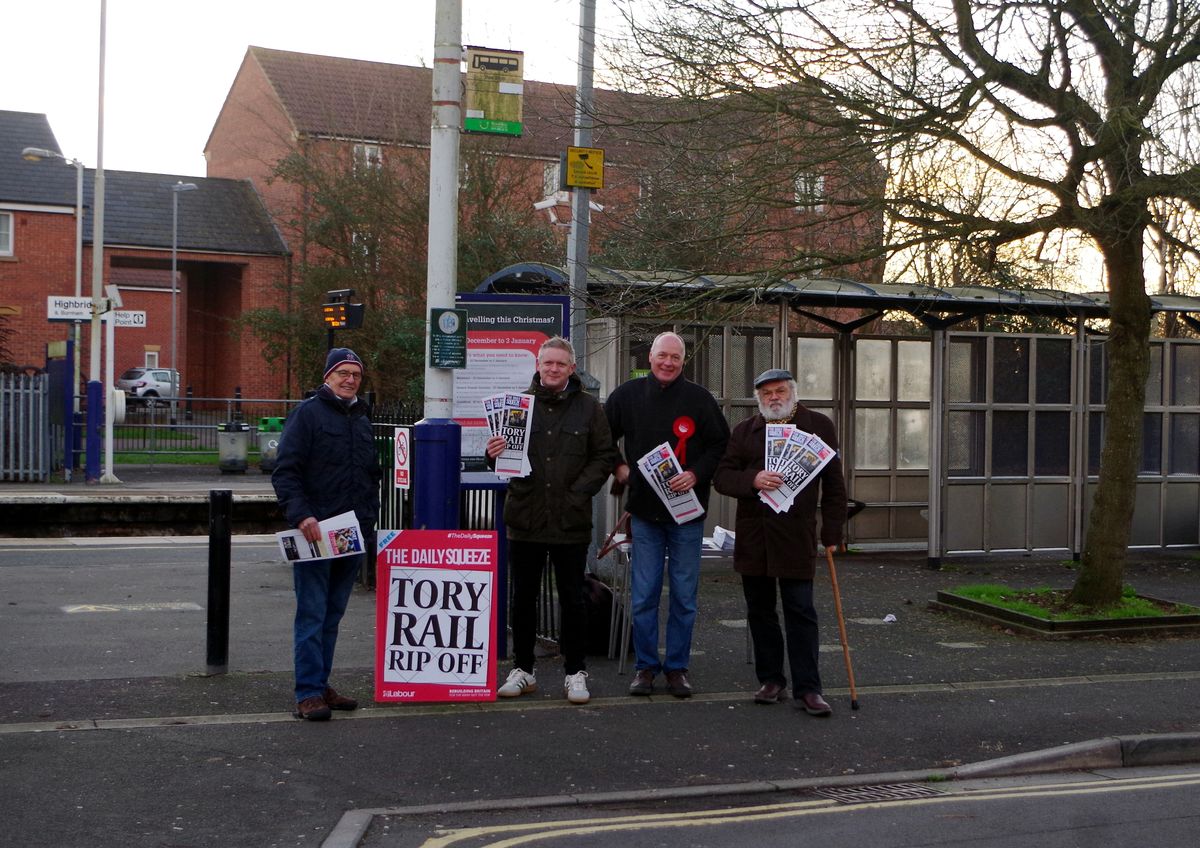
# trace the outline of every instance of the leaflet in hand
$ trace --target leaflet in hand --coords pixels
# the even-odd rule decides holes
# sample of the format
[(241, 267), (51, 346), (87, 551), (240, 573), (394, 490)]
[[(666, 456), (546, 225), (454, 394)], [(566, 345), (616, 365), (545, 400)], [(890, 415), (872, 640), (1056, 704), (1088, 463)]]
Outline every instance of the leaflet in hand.
[(683, 471), (673, 450), (667, 442), (658, 446), (639, 459), (637, 463), (639, 470), (671, 514), (677, 524), (682, 524), (703, 514), (704, 510), (693, 489), (683, 492), (674, 492), (669, 488), (668, 481)]
[(529, 436), (534, 408), (534, 395), (518, 393), (503, 393), (484, 398), (483, 402), (491, 436), (502, 436), (506, 442), (506, 449), (495, 459), (495, 473), (502, 477), (525, 477), (532, 471), (528, 459)]
[(354, 511), (349, 511), (319, 522), (320, 537), (317, 542), (309, 543), (299, 529), (277, 532), (275, 535), (283, 557), (286, 561), (297, 561), (340, 557), (363, 553), (365, 548), (361, 529)]
[(784, 477), (781, 487), (772, 491), (760, 491), (759, 498), (779, 514), (789, 510), (798, 492), (808, 485), (834, 456), (836, 452), (819, 437), (801, 430), (790, 424), (767, 424), (765, 438), (765, 470), (778, 473)]

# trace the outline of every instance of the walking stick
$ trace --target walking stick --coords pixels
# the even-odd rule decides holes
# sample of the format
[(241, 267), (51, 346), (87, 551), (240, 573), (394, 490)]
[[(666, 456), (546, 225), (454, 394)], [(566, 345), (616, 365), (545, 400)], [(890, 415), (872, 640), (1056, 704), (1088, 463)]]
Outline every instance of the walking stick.
[(859, 710), (855, 683), (842, 608), (840, 593), (834, 561), (832, 548), (826, 547), (825, 551), (830, 574), (835, 608), (839, 627), (840, 639), (848, 676), (852, 710)]

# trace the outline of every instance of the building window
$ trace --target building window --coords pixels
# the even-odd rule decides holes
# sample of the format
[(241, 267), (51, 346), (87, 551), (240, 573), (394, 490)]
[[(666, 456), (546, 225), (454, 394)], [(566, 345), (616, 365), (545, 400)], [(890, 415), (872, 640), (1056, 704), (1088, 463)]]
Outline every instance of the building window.
[(13, 256), (13, 214), (5, 212), (0, 212), (0, 256)]
[(794, 196), (795, 208), (800, 211), (819, 212), (824, 211), (825, 203), (825, 179), (824, 175), (808, 172), (801, 172), (794, 177)]
[(354, 145), (354, 160), (355, 170), (364, 169), (377, 170), (382, 167), (382, 149), (379, 145), (359, 143)]
[(543, 164), (543, 189), (542, 193), (543, 197), (554, 197), (560, 190), (560, 167), (558, 162), (548, 162)]

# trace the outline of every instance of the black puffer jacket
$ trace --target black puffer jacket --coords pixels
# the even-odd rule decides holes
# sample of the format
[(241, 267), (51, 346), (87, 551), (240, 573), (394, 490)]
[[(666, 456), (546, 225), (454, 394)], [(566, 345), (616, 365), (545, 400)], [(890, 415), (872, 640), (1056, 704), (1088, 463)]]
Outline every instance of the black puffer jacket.
[(379, 513), (379, 490), (382, 473), (365, 402), (361, 400), (349, 406), (335, 396), (327, 386), (321, 386), (316, 395), (302, 402), (288, 417), (280, 441), (272, 483), (287, 522), (294, 527), (310, 516), (320, 521), (353, 509), (364, 532), (374, 529)]
[(562, 392), (553, 392), (543, 387), (537, 374), (527, 391), (535, 396), (528, 455), (531, 467), (529, 476), (509, 480), (504, 515), (508, 538), (519, 541), (534, 541), (553, 544), (585, 543), (591, 539), (593, 496), (602, 488), (612, 469), (617, 456), (602, 407), (596, 399), (585, 392), (578, 377), (572, 374)]

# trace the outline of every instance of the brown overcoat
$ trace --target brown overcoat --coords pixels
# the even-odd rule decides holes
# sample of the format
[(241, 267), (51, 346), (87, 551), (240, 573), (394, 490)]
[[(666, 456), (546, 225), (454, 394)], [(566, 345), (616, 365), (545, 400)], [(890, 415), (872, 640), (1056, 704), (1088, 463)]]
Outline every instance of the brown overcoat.
[[(804, 579), (812, 579), (815, 572), (818, 505), (821, 513), (820, 537), (823, 545), (837, 545), (842, 541), (847, 509), (847, 496), (840, 455), (836, 455), (822, 470), (817, 479), (800, 491), (788, 512), (779, 514), (760, 500), (753, 482), (757, 473), (764, 469), (766, 421), (759, 413), (735, 426), (713, 480), (714, 489), (737, 500), (734, 563), (737, 572), (748, 575)], [(834, 425), (828, 417), (799, 405), (791, 422), (805, 432), (814, 433), (837, 451), (839, 445)]]

